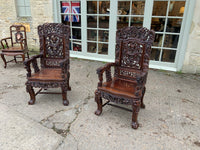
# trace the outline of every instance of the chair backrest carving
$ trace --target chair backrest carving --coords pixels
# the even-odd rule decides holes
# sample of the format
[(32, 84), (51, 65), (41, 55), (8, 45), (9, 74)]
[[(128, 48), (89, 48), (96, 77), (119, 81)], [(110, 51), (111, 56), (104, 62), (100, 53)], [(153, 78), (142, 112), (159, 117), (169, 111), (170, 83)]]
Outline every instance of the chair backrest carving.
[(119, 65), (115, 68), (115, 77), (125, 78), (126, 79), (130, 79), (135, 76), (135, 71), (146, 71), (148, 70), (150, 57), (151, 51), (151, 46), (153, 43), (155, 34), (154, 31), (148, 30), (147, 28), (141, 27), (134, 27), (133, 26), (129, 27), (123, 28), (117, 31), (116, 42), (116, 61)]
[(44, 55), (41, 59), (41, 67), (48, 68), (56, 67), (60, 67), (60, 62), (64, 59), (69, 59), (69, 41), (70, 29), (68, 25), (66, 25), (59, 23), (45, 23), (45, 24), (38, 26), (38, 31), (40, 43), (40, 52), (44, 54)]
[(25, 26), (21, 25), (14, 25), (10, 26), (10, 31), (11, 43), (13, 47), (15, 44), (21, 44), (19, 43), (23, 40), (21, 39), (26, 39), (27, 38), (26, 35), (26, 30)]

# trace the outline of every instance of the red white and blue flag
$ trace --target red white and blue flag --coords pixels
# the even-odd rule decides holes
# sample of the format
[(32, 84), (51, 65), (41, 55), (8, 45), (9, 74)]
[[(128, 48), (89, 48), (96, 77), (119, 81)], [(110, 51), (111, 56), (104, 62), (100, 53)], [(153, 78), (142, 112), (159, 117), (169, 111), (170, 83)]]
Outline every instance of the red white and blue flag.
[[(79, 15), (78, 15), (80, 12), (80, 2), (75, 2), (76, 1), (72, 2), (62, 2), (62, 13), (64, 13), (68, 15), (64, 15), (64, 21), (75, 22), (79, 22)], [(71, 16), (70, 18), (70, 14), (71, 12)]]

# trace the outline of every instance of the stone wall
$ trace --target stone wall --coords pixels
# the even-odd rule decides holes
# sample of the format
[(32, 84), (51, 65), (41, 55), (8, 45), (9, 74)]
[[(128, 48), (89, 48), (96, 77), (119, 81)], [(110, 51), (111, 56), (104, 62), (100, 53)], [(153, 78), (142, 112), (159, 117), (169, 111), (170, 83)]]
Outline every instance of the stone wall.
[(188, 43), (186, 51), (185, 58), (182, 71), (184, 72), (191, 73), (200, 73), (200, 19), (199, 15), (200, 11), (200, 0), (196, 0), (196, 4), (195, 6), (194, 13), (192, 21)]
[(30, 0), (31, 13), (31, 17), (18, 17), (16, 11), (16, 9), (15, 0), (8, 0), (6, 3), (5, 0), (0, 0), (0, 15), (1, 13), (0, 22), (0, 30), (1, 28), (0, 35), (0, 39), (4, 38), (9, 36), (9, 26), (15, 23), (28, 23), (30, 26), (30, 32), (27, 32), (27, 34), (29, 50), (34, 50), (39, 51), (39, 43), (37, 31), (37, 26), (44, 23), (49, 22), (53, 22), (53, 9), (52, 0)]

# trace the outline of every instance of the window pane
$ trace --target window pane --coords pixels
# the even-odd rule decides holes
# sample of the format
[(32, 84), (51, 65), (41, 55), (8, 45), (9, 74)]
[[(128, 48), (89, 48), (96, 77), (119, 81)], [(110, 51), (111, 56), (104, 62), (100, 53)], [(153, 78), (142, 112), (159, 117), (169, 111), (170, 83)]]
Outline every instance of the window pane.
[(98, 54), (108, 54), (108, 44), (104, 44), (100, 43), (98, 45)]
[(102, 28), (109, 28), (109, 16), (104, 16), (100, 17), (99, 15), (99, 27)]
[(72, 26), (76, 26), (81, 27), (81, 15), (72, 15), (73, 19), (72, 24)]
[(174, 50), (163, 50), (162, 55), (161, 61), (168, 62), (174, 62), (175, 61), (176, 51)]
[(108, 1), (100, 1), (99, 4), (99, 14), (109, 14), (110, 12), (110, 2)]
[(143, 17), (132, 17), (131, 20), (131, 26), (138, 26), (142, 27), (143, 25)]
[(185, 4), (185, 1), (177, 1), (179, 2), (175, 1), (171, 1), (170, 4), (169, 12), (169, 16), (183, 16)]
[(165, 19), (163, 18), (152, 18), (151, 29), (158, 32), (163, 32), (164, 31)]
[(82, 51), (81, 42), (79, 41), (73, 41), (73, 51)]
[(30, 6), (30, 0), (25, 0), (25, 4), (26, 6)]
[(121, 17), (117, 18), (120, 20), (117, 22), (117, 29), (124, 28), (122, 27), (127, 27), (128, 25), (129, 17)]
[(163, 34), (157, 34), (155, 35), (155, 39), (153, 45), (154, 46), (159, 47), (163, 46), (162, 45)]
[(109, 31), (105, 30), (99, 30), (99, 37), (98, 41), (104, 42), (108, 42), (109, 35)]
[(118, 3), (118, 15), (128, 15), (130, 11), (129, 12), (130, 6), (130, 1), (122, 1), (124, 2), (120, 1)]
[(179, 35), (171, 35), (167, 34), (169, 35), (166, 34), (165, 36), (164, 47), (175, 48), (177, 48), (179, 37)]
[(143, 15), (144, 13), (145, 2), (143, 1), (135, 1), (137, 2), (132, 2), (132, 9), (131, 14), (134, 15)]
[(151, 53), (151, 58), (150, 59), (155, 61), (159, 61), (160, 51), (160, 49), (158, 49), (152, 48)]
[(90, 14), (97, 14), (97, 1), (88, 1), (87, 4), (87, 13)]
[(153, 16), (166, 16), (167, 9), (168, 1), (154, 1), (153, 12)]
[(89, 30), (88, 28), (87, 32), (87, 36), (88, 40), (95, 41), (97, 40), (97, 31), (95, 30)]
[(25, 7), (18, 7), (18, 16), (26, 16), (26, 14)]
[(168, 21), (167, 25), (166, 32), (169, 32), (180, 33), (181, 26), (182, 20), (183, 19), (179, 19), (169, 18)]
[(97, 51), (96, 43), (87, 42), (89, 43), (87, 43), (88, 51), (88, 52), (92, 53), (96, 53)]
[(25, 6), (24, 0), (16, 0), (18, 6)]
[(87, 27), (97, 28), (97, 17), (91, 16), (87, 16)]
[(81, 39), (81, 29), (72, 28), (72, 31), (73, 39)]

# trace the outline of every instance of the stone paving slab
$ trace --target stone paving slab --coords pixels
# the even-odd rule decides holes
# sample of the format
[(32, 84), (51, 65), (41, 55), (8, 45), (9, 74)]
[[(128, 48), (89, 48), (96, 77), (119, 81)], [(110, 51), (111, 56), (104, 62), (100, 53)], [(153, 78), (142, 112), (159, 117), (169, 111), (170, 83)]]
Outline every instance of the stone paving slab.
[(38, 149), (53, 150), (57, 148), (61, 142), (63, 138), (64, 137), (62, 137), (51, 130), (46, 128), (21, 114), (18, 112), (13, 110), (9, 107), (3, 104), (0, 104), (0, 149), (3, 150), (34, 150)]

